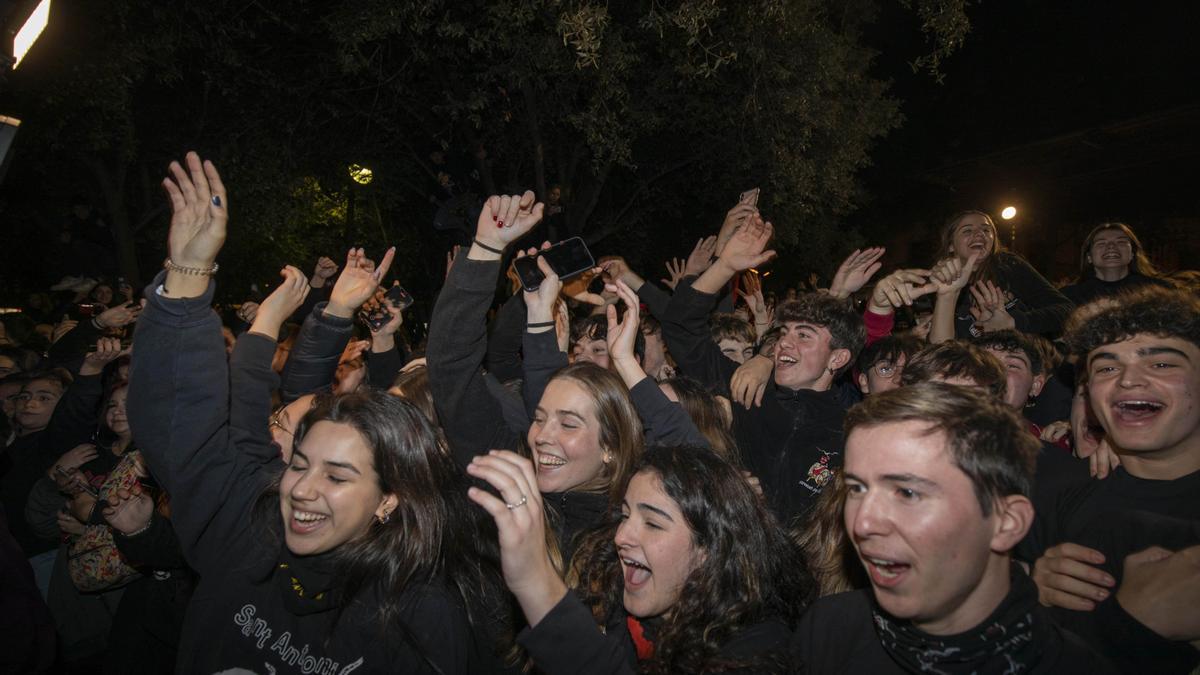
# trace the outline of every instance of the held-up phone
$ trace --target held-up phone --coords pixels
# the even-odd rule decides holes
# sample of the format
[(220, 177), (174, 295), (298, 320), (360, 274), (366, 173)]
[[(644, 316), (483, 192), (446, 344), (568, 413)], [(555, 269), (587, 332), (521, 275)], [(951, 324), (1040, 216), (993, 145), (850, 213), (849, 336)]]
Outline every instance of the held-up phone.
[(562, 281), (595, 267), (595, 260), (581, 237), (572, 237), (540, 251), (536, 255), (513, 259), (512, 265), (520, 280), (525, 291), (536, 292), (545, 277), (537, 265), (537, 257), (544, 257), (551, 268)]
[(757, 205), (760, 192), (760, 188), (756, 187), (745, 191), (741, 193), (738, 200), (739, 204), (747, 204), (753, 206)]
[[(82, 491), (87, 493), (92, 497), (98, 499), (98, 492), (84, 479), (82, 479), (82, 474), (79, 475), (81, 479), (76, 483), (81, 487)], [(72, 475), (78, 472), (78, 469), (71, 471), (64, 470), (61, 466), (56, 466), (55, 469), (58, 474), (63, 477), (68, 479), (72, 477)]]
[[(390, 311), (386, 305), (381, 304), (372, 311), (360, 310), (359, 316), (368, 326), (373, 331), (377, 331), (392, 318)], [(399, 311), (403, 311), (413, 304), (414, 299), (401, 285), (394, 285), (384, 294), (387, 301)]]
[(102, 307), (99, 303), (94, 303), (86, 302), (77, 304), (77, 310), (81, 317), (92, 317), (103, 312), (104, 311)]

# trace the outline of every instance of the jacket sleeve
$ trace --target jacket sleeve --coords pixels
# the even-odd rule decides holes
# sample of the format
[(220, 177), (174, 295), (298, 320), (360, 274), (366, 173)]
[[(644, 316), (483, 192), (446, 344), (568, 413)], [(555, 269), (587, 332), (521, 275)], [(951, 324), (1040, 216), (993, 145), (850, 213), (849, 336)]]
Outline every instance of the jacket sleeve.
[(315, 307), (302, 326), (282, 374), (281, 397), (283, 402), (288, 403), (303, 395), (329, 389), (337, 369), (338, 362), (350, 339), (353, 327), (353, 319), (330, 316), (324, 312), (327, 303), (322, 302)]
[(522, 392), (528, 417), (531, 421), (545, 389), (555, 372), (568, 365), (567, 355), (559, 350), (556, 334), (553, 330), (540, 333), (531, 333), (525, 330), (523, 341), (525, 357), (523, 366), (524, 380), (522, 386)]
[(373, 352), (369, 351), (365, 354), (368, 381), (373, 387), (384, 390), (389, 389), (407, 360), (401, 348), (401, 342), (397, 340), (392, 348), (384, 352)]
[(56, 407), (46, 431), (42, 446), (58, 456), (81, 444), (91, 441), (99, 423), (99, 405), (103, 396), (101, 375), (76, 376)]
[(1024, 332), (1040, 334), (1058, 333), (1074, 307), (1070, 300), (1056, 289), (1026, 261), (1016, 255), (1005, 255), (1004, 260), (1004, 273), (1009, 289), (1020, 302), (1009, 310), (1015, 321), (1016, 329)]
[(24, 515), (28, 524), (34, 533), (39, 537), (50, 540), (58, 539), (61, 534), (58, 524), (57, 517), (58, 512), (66, 505), (66, 499), (60, 494), (56, 483), (47, 476), (43, 475), (32, 487), (26, 505)]
[(863, 313), (863, 321), (867, 331), (865, 346), (869, 346), (888, 336), (893, 332), (895, 317), (894, 313), (883, 315), (875, 313), (868, 308)]
[(263, 335), (247, 331), (237, 340), (230, 359), (230, 396), (231, 404), (229, 418), (231, 438), (243, 451), (260, 452), (265, 461), (278, 460), (279, 452), (272, 442), (269, 426), (271, 413), (272, 391), (279, 386), (279, 376), (272, 370), (271, 365), (276, 348), (276, 341)]
[(518, 292), (502, 305), (493, 320), (487, 342), (486, 367), (501, 383), (506, 382), (523, 376), (521, 350), (527, 311), (522, 292)]
[[(671, 299), (671, 295), (653, 283), (646, 281), (642, 285), (637, 291), (637, 295), (640, 301), (647, 307), (649, 314), (661, 320), (665, 314)], [(689, 277), (688, 283), (694, 278)], [(679, 283), (686, 283), (683, 280)]]
[(187, 565), (180, 548), (179, 541), (170, 520), (154, 510), (148, 529), (131, 537), (112, 529), (114, 542), (120, 552), (136, 567), (146, 567), (156, 570), (182, 569)]
[(430, 322), (426, 356), (430, 385), (435, 407), (454, 457), (463, 467), (475, 456), (491, 449), (516, 449), (516, 439), (504, 421), (500, 405), (488, 390), (481, 368), (486, 351), (486, 314), (493, 298), (495, 283), (500, 265), (499, 261), (475, 261), (463, 256), (453, 267), (440, 294)]
[(643, 423), (646, 445), (690, 445), (702, 447), (710, 447), (709, 443), (680, 404), (670, 401), (651, 377), (645, 377), (630, 390), (631, 399)]
[(171, 299), (162, 297), (157, 291), (166, 275), (161, 271), (146, 292), (147, 305), (138, 322), (136, 335), (137, 357), (133, 361), (128, 402), (129, 417), (135, 440), (157, 482), (171, 494), (173, 524), (188, 562), (201, 575), (214, 573), (238, 562), (238, 557), (254, 553), (262, 544), (250, 525), (254, 504), (273, 477), (268, 465), (252, 453), (241, 453), (231, 440), (229, 421), (229, 378), (219, 318), (210, 306), (215, 288), (211, 282), (205, 294), (197, 298)]
[(548, 675), (567, 674), (602, 675), (631, 674), (635, 672), (631, 664), (631, 647), (621, 635), (607, 636), (600, 631), (590, 613), (574, 593), (568, 591), (555, 607), (536, 626), (524, 628), (517, 638), (518, 643), (527, 650), (540, 671)]
[(738, 365), (721, 353), (718, 345), (711, 340), (708, 327), (708, 316), (717, 300), (717, 296), (699, 292), (681, 282), (670, 302), (665, 314), (661, 319), (664, 339), (672, 356), (684, 375), (694, 378), (718, 394), (729, 396), (730, 381)]

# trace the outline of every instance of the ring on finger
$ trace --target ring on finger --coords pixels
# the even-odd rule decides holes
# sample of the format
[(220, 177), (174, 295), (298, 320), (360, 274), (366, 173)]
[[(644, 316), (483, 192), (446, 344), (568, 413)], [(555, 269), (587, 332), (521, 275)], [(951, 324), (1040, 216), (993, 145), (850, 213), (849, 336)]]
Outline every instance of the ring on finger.
[(527, 495), (522, 494), (521, 499), (515, 503), (505, 503), (506, 508), (510, 511), (523, 506), (527, 504), (528, 500)]

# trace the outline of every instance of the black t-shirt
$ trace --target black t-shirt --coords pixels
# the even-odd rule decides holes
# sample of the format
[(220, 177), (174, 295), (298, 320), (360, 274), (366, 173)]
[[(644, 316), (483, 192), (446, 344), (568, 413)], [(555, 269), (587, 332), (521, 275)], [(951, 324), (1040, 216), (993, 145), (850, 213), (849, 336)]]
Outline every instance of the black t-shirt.
[(1148, 286), (1158, 286), (1170, 288), (1170, 283), (1164, 280), (1135, 273), (1131, 273), (1116, 281), (1105, 281), (1095, 277), (1091, 277), (1080, 282), (1063, 288), (1061, 292), (1078, 306), (1100, 298), (1109, 297), (1116, 295), (1122, 292)]

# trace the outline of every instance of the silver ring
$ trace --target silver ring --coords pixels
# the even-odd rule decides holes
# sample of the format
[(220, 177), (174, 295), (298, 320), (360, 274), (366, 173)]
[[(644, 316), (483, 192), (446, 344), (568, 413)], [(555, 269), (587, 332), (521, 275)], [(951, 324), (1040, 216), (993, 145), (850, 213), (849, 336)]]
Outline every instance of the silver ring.
[(518, 508), (527, 504), (528, 500), (527, 496), (523, 494), (521, 498), (518, 502), (513, 504), (505, 503), (505, 506), (510, 510)]

